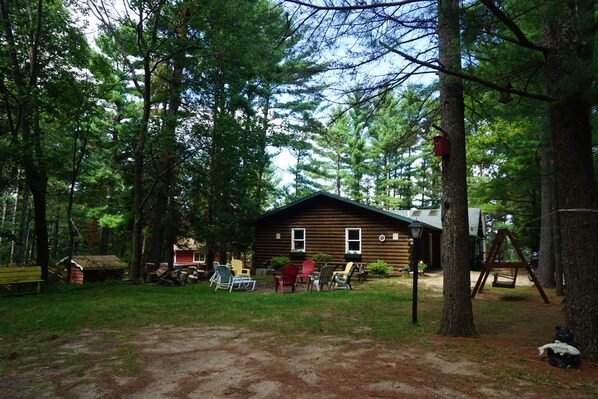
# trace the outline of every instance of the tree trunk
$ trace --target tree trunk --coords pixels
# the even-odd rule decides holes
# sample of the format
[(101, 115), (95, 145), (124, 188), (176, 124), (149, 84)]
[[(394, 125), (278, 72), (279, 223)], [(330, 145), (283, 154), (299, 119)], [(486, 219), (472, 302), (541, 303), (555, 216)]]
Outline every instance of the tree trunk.
[[(4, 231), (5, 222), (6, 218), (7, 205), (8, 199), (7, 197), (4, 197), (2, 203), (3, 204), (2, 209), (2, 217), (0, 221), (0, 231)], [(0, 235), (0, 264), (3, 264), (2, 259), (2, 245), (3, 237), (4, 236)]]
[[(165, 105), (166, 109), (164, 117), (162, 135), (160, 139), (161, 153), (157, 163), (158, 168), (156, 177), (158, 181), (154, 193), (154, 210), (151, 229), (152, 260), (157, 265), (166, 260), (168, 267), (172, 267), (173, 260), (171, 248), (175, 245), (176, 235), (173, 228), (175, 211), (174, 207), (175, 197), (173, 193), (175, 184), (174, 161), (174, 156), (176, 149), (176, 132), (179, 122), (179, 110), (181, 103), (181, 96), (184, 73), (185, 53), (181, 51), (174, 55), (171, 76), (168, 82), (169, 96)], [(183, 24), (176, 29), (176, 36), (182, 43), (185, 39), (186, 33)]]
[(17, 233), (15, 241), (15, 248), (12, 259), (17, 266), (22, 266), (25, 260), (26, 246), (26, 235), (28, 230), (27, 228), (29, 221), (29, 209), (30, 191), (28, 187), (20, 181), (18, 190), (21, 195), (17, 195), (17, 202), (15, 202), (15, 212), (16, 210), (16, 204), (20, 201), (19, 221)]
[[(445, 136), (450, 141), (450, 155), (443, 157), (442, 166), (442, 224), (443, 228), (441, 242), (444, 291), (443, 311), (439, 334), (451, 336), (477, 336), (473, 320), (470, 284), (468, 214), (466, 174), (466, 164), (463, 87), (461, 79), (440, 73), (439, 80), (441, 125)], [(438, 0), (438, 11), (439, 62), (447, 69), (457, 72), (461, 70), (461, 51), (459, 27), (459, 13), (458, 4), (452, 0)]]
[[(143, 215), (144, 196), (143, 183), (144, 156), (145, 146), (149, 120), (150, 110), (149, 99), (144, 105), (144, 114), (138, 134), (138, 144), (135, 152), (134, 183), (134, 197), (133, 201), (134, 217), (132, 237), (132, 257), (130, 269), (130, 278), (137, 281), (141, 275), (141, 270), (143, 250), (143, 228), (144, 224)], [(149, 87), (149, 78), (147, 82)]]
[(539, 265), (536, 273), (541, 286), (547, 288), (552, 288), (556, 285), (554, 275), (555, 271), (554, 254), (554, 228), (555, 228), (553, 215), (556, 210), (553, 203), (553, 197), (552, 193), (554, 189), (553, 158), (552, 149), (548, 129), (543, 129), (541, 133), (541, 213), (542, 217), (541, 222)]
[[(14, 198), (12, 219), (11, 220), (11, 232), (12, 236), (16, 238), (16, 220), (19, 202), (20, 194), (22, 190), (22, 186), (20, 182), (20, 174), (21, 173), (17, 172), (17, 192)], [(15, 264), (15, 260), (17, 248), (17, 241), (13, 238), (11, 244), (9, 260), (9, 264)]]
[[(41, 131), (39, 127), (39, 120), (37, 104), (37, 91), (39, 67), (38, 62), (38, 50), (42, 28), (42, 0), (37, 0), (31, 9), (31, 24), (29, 28), (30, 41), (24, 56), (17, 51), (17, 41), (15, 40), (13, 15), (10, 11), (8, 1), (2, 0), (0, 6), (4, 35), (9, 61), (10, 71), (17, 95), (16, 100), (19, 105), (20, 117), (16, 129), (22, 140), (22, 162), (26, 182), (33, 198), (35, 231), (37, 256), (36, 262), (42, 268), (42, 279), (47, 280), (48, 274), (49, 252), (46, 213), (46, 198), (48, 177), (45, 163)], [(27, 70), (22, 66), (27, 65)], [(21, 55), (24, 59), (19, 59)]]
[[(152, 74), (151, 61), (151, 55), (149, 51), (144, 54), (143, 61), (144, 69), (142, 94), (143, 98), (143, 112), (137, 138), (137, 145), (135, 150), (134, 173), (134, 219), (132, 237), (132, 257), (130, 269), (130, 278), (137, 281), (141, 277), (143, 250), (144, 207), (145, 203), (143, 181), (144, 171), (145, 150), (149, 126), (149, 122), (151, 114), (151, 80)], [(143, 42), (143, 31), (138, 31), (138, 37), (139, 43)]]
[(550, 118), (553, 144), (555, 149), (555, 163), (557, 198), (560, 209), (559, 215), (564, 267), (566, 297), (565, 316), (567, 323), (574, 331), (585, 359), (598, 362), (598, 318), (595, 313), (598, 306), (598, 206), (592, 151), (591, 99), (587, 98), (588, 88), (593, 87), (595, 78), (591, 72), (593, 46), (595, 38), (594, 1), (579, 1), (574, 4), (564, 2), (558, 13), (553, 15), (545, 26), (546, 45), (549, 49), (546, 56), (546, 68), (548, 94), (556, 99), (550, 110)]
[(47, 281), (48, 277), (49, 253), (49, 241), (47, 225), (47, 217), (46, 213), (47, 205), (46, 198), (48, 177), (44, 168), (43, 171), (39, 170), (34, 171), (28, 179), (28, 184), (31, 190), (34, 208), (35, 247), (36, 249), (36, 264), (41, 267), (42, 273), (42, 280)]
[(563, 269), (562, 246), (560, 228), (561, 228), (558, 210), (558, 204), (557, 200), (556, 187), (553, 187), (552, 194), (555, 212), (552, 216), (553, 224), (554, 227), (553, 234), (554, 243), (553, 248), (553, 254), (555, 269), (554, 268), (555, 290), (555, 295), (560, 296), (565, 296), (563, 276), (564, 277)]

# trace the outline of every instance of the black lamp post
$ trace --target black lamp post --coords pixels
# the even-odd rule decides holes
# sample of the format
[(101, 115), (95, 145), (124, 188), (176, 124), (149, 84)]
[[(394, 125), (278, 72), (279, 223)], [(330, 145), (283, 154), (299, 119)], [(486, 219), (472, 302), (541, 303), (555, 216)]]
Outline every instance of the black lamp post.
[(413, 277), (413, 288), (412, 311), (412, 324), (417, 324), (417, 316), (418, 276), (417, 253), (417, 243), (423, 232), (424, 227), (423, 224), (416, 220), (409, 224), (408, 226), (411, 236), (413, 240), (412, 253), (412, 263), (411, 263), (414, 276)]

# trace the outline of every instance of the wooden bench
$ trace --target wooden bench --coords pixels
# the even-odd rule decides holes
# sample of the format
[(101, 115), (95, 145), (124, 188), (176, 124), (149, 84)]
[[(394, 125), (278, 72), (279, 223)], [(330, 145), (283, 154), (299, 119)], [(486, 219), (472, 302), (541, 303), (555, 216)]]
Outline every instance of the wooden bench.
[(28, 266), (26, 267), (0, 267), (0, 286), (7, 286), (8, 289), (14, 293), (27, 293), (20, 290), (22, 284), (26, 284), (37, 283), (36, 293), (40, 293), (40, 286), (43, 281), (41, 278), (41, 266)]

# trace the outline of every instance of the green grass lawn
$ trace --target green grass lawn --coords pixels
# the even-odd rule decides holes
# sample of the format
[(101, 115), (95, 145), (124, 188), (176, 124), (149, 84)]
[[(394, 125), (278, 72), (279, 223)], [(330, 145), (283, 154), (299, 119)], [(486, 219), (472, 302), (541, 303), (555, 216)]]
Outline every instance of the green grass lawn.
[[(411, 290), (390, 279), (356, 284), (356, 290), (348, 291), (344, 290), (275, 294), (273, 289), (263, 288), (253, 292), (235, 291), (216, 291), (205, 283), (180, 287), (171, 287), (117, 283), (103, 283), (78, 286), (47, 287), (44, 293), (37, 295), (16, 296), (0, 298), (0, 336), (5, 346), (15, 345), (28, 339), (42, 339), (46, 336), (70, 334), (85, 329), (125, 329), (154, 324), (181, 325), (200, 322), (218, 325), (231, 325), (282, 333), (319, 333), (364, 336), (382, 340), (398, 340), (421, 333), (435, 324), (434, 320), (438, 318), (438, 306), (421, 307), (420, 324), (416, 327), (411, 327)], [(426, 290), (420, 290), (420, 301), (427, 301)]]
[[(195, 323), (236, 326), (285, 334), (327, 334), (390, 341), (401, 341), (438, 330), (443, 298), (437, 295), (431, 296), (428, 290), (420, 286), (417, 326), (411, 325), (411, 286), (399, 284), (397, 278), (357, 282), (353, 291), (341, 290), (314, 292), (302, 291), (295, 293), (275, 294), (273, 288), (261, 288), (253, 292), (237, 291), (215, 291), (206, 282), (180, 287), (126, 284), (118, 282), (63, 286), (48, 286), (43, 294), (0, 297), (0, 334), (3, 355), (11, 351), (11, 347), (26, 344), (28, 340), (42, 340), (48, 337), (72, 334), (85, 329), (116, 329), (123, 331), (149, 325), (183, 325)], [(538, 320), (517, 316), (523, 309), (515, 304), (498, 301), (486, 301), (475, 299), (476, 322), (480, 333), (491, 333), (498, 328), (520, 328), (514, 322), (528, 323), (536, 329), (543, 316), (539, 313)], [(525, 287), (520, 289), (533, 296), (534, 292)], [(548, 320), (550, 326), (559, 321)], [(515, 289), (508, 293), (525, 292)], [(542, 307), (538, 300), (538, 309)]]

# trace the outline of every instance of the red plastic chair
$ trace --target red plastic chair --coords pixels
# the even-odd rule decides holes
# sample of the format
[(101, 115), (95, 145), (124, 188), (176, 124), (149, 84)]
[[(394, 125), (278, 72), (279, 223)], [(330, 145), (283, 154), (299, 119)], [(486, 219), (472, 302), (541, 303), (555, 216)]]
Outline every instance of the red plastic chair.
[(298, 266), (294, 264), (288, 264), (282, 267), (282, 274), (279, 276), (275, 276), (275, 280), (276, 286), (275, 290), (277, 293), (279, 286), (282, 294), (284, 292), (284, 287), (288, 286), (292, 287), (292, 292), (295, 292), (296, 282), (297, 277), (298, 273)]
[[(309, 277), (313, 272), (315, 264), (313, 260), (305, 260), (302, 266), (302, 270), (298, 273), (297, 278), (301, 278), (301, 282), (309, 281)], [(306, 279), (305, 281), (302, 279)]]

